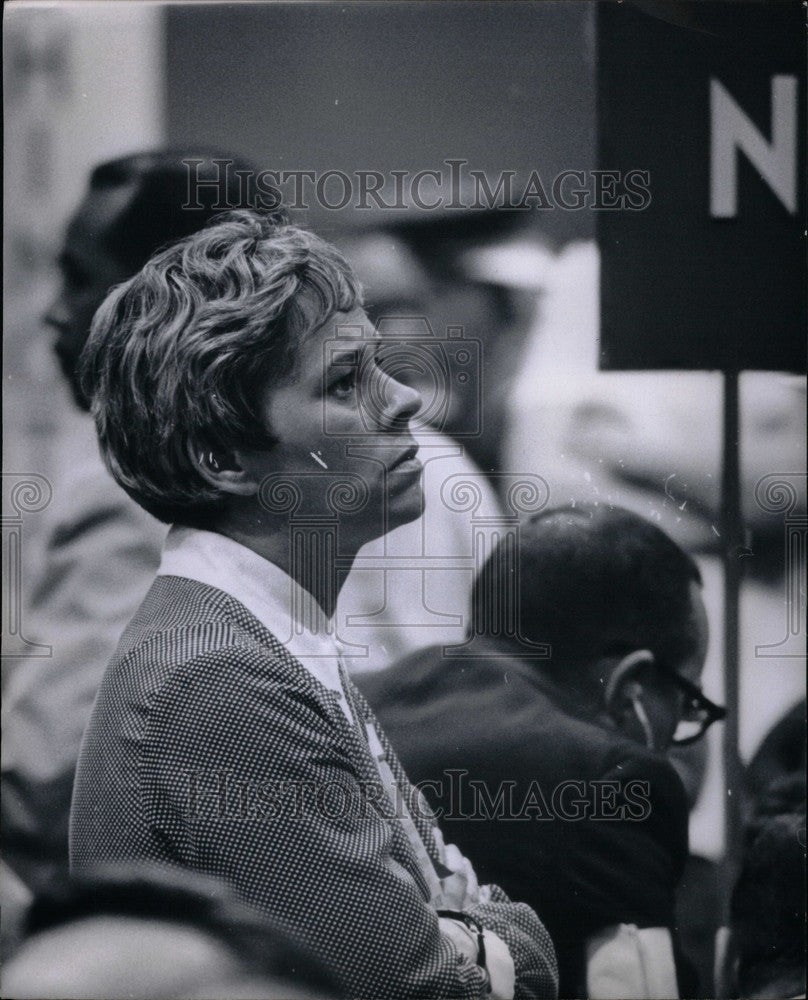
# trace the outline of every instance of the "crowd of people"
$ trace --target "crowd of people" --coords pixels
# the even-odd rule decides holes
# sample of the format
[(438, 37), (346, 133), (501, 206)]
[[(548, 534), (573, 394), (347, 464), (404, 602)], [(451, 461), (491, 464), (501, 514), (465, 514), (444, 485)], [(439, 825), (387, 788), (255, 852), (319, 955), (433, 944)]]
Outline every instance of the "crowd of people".
[[(501, 273), (513, 222), (485, 214), (350, 233), (335, 246), (292, 222), (281, 205), (260, 211), (242, 182), (226, 195), (205, 188), (199, 209), (187, 208), (187, 159), (211, 166), (209, 151), (145, 152), (99, 165), (69, 226), (59, 260), (62, 287), (45, 319), (57, 334), (55, 350), (93, 443), (48, 528), (42, 576), (25, 611), (33, 638), (52, 639), (53, 657), (19, 661), (4, 684), (3, 821), (3, 994), (10, 997), (660, 997), (804, 995), (805, 770), (804, 707), (798, 705), (764, 744), (749, 771), (746, 834), (734, 887), (722, 887), (714, 979), (690, 948), (694, 915), (677, 900), (689, 862), (688, 821), (705, 772), (702, 736), (727, 713), (700, 689), (711, 629), (702, 570), (680, 538), (608, 498), (557, 498), (533, 465), (520, 478), (502, 455), (509, 391), (515, 386), (535, 315), (536, 288)], [(535, 241), (528, 248), (537, 271), (549, 252)]]

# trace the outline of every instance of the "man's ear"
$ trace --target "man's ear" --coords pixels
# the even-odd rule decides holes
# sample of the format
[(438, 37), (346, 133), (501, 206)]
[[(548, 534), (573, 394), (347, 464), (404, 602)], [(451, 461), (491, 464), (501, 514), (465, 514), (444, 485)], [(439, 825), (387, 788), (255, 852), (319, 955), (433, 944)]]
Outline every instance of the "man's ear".
[(649, 649), (638, 649), (622, 657), (613, 669), (606, 684), (604, 692), (604, 702), (609, 713), (615, 721), (620, 722), (636, 697), (641, 692), (640, 675), (656, 661), (653, 654)]
[(225, 493), (241, 496), (250, 496), (257, 493), (258, 485), (242, 467), (236, 454), (214, 450), (189, 442), (188, 447), (188, 455), (198, 474), (210, 485)]

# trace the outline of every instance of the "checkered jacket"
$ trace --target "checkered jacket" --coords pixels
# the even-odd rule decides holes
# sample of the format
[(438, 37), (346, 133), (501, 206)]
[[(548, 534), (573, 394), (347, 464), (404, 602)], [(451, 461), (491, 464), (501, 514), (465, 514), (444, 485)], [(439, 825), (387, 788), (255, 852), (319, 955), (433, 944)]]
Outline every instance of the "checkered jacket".
[[(383, 787), (361, 726), (351, 727), (335, 695), (318, 682), (243, 605), (222, 591), (182, 577), (160, 576), (123, 636), (104, 678), (82, 746), (73, 797), (70, 838), (71, 870), (86, 873), (98, 864), (142, 862), (185, 867), (222, 878), (245, 900), (287, 925), (336, 972), (348, 997), (485, 997), (486, 977), (480, 968), (459, 955), (438, 930), (438, 919), (394, 797)], [(500, 888), (491, 886), (491, 901), (468, 910), (507, 943), (516, 967), (516, 997), (556, 997), (557, 969), (553, 946), (541, 922), (527, 905), (511, 902)], [(432, 818), (420, 803), (380, 729), (386, 757), (428, 852), (437, 861)], [(376, 722), (362, 696), (349, 682), (347, 694), (359, 719)]]

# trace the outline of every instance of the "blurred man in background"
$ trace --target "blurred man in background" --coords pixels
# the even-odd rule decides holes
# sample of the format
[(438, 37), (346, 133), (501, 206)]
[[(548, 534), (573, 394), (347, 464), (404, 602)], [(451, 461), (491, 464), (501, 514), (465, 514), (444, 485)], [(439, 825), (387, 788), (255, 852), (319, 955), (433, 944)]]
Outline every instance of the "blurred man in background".
[[(464, 444), (472, 461), (489, 476), (510, 467), (504, 449), (511, 393), (521, 369), (521, 361), (537, 310), (537, 291), (543, 286), (544, 270), (552, 257), (533, 229), (525, 230), (524, 218), (511, 212), (496, 209), (416, 215), (383, 230), (379, 235), (403, 246), (427, 280), (421, 283), (419, 299), (437, 337), (450, 347), (453, 337), (465, 340), (477, 365), (463, 374), (462, 366), (449, 362), (450, 394), (441, 413), (441, 430)], [(425, 409), (435, 392), (430, 369), (408, 373), (425, 400)], [(403, 315), (389, 303), (385, 304), (384, 315)], [(376, 308), (370, 288), (370, 307)]]
[[(688, 806), (684, 788), (665, 753), (676, 740), (699, 737), (724, 712), (705, 698), (698, 688), (708, 637), (699, 572), (693, 560), (655, 526), (624, 509), (584, 505), (541, 513), (521, 526), (515, 560), (501, 546), (486, 563), (475, 590), (475, 610), (487, 638), (488, 655), (469, 660), (436, 646), (360, 682), (414, 781), (433, 793), (444, 822), (461, 848), (473, 851), (482, 875), (519, 892), (545, 919), (559, 954), (560, 996), (672, 997), (680, 995), (673, 946), (675, 889), (687, 856)], [(525, 658), (524, 641), (549, 644), (549, 659)], [(520, 632), (503, 631), (509, 596), (513, 594)]]
[[(464, 420), (477, 418), (469, 409), (479, 411), (478, 389), (483, 372), (479, 356), (466, 346), (474, 331), (463, 330), (456, 343), (449, 342), (446, 326), (463, 318), (435, 296), (435, 279), (398, 232), (374, 229), (345, 236), (340, 244), (365, 288), (368, 315), (389, 345), (395, 377), (419, 390), (424, 404), (414, 427), (422, 463), (425, 507), (422, 519), (401, 526), (362, 548), (340, 595), (335, 622), (338, 637), (345, 645), (346, 661), (354, 672), (379, 670), (415, 650), (436, 644), (461, 642), (470, 620), (474, 557), (471, 512), (453, 509), (446, 501), (443, 489), (456, 480), (475, 483), (481, 500), (474, 516), (497, 519), (501, 514), (498, 500), (486, 476), (467, 452), (468, 438), (462, 434)], [(464, 368), (471, 394), (457, 378), (454, 349), (467, 351)]]
[[(43, 569), (26, 609), (28, 634), (54, 647), (52, 657), (24, 659), (16, 663), (4, 691), (2, 827), (5, 859), (25, 882), (36, 890), (67, 869), (67, 830), (72, 784), (80, 741), (101, 677), (121, 633), (146, 593), (159, 562), (166, 529), (137, 506), (114, 482), (102, 464), (89, 414), (75, 428), (82, 439), (68, 442), (74, 459), (65, 481), (56, 483), (53, 517), (47, 531)], [(61, 286), (44, 319), (56, 334), (54, 349), (77, 406), (84, 412), (88, 406), (77, 380), (76, 367), (95, 312), (111, 288), (133, 276), (157, 249), (205, 226), (220, 210), (253, 205), (258, 193), (241, 179), (255, 172), (237, 157), (190, 149), (145, 152), (102, 163), (91, 174), (87, 194), (69, 223), (59, 261)], [(264, 191), (261, 203), (266, 208), (274, 202), (279, 220), (280, 197)], [(212, 160), (230, 164), (225, 171)]]
[[(599, 371), (600, 295), (600, 254), (595, 242), (579, 240), (562, 248), (549, 272), (543, 309), (531, 334), (514, 390), (505, 453), (508, 466), (527, 472), (538, 471), (548, 480), (553, 503), (615, 503), (653, 521), (696, 557), (704, 580), (705, 601), (718, 636), (723, 615), (721, 553), (721, 374), (707, 371)], [(785, 572), (799, 573), (799, 559), (791, 560), (783, 522), (792, 519), (797, 527), (806, 510), (806, 377), (772, 372), (743, 372), (740, 377), (741, 504), (749, 546), (741, 553), (744, 577), (741, 595), (740, 666), (741, 675), (740, 754), (748, 762), (768, 730), (784, 712), (805, 697), (805, 600), (786, 592)], [(766, 509), (757, 486), (768, 476), (783, 480), (783, 497), (793, 494), (791, 510)], [(700, 826), (704, 850), (714, 857), (721, 853), (721, 818), (713, 809)], [(706, 685), (720, 691), (722, 664), (717, 645), (709, 654), (705, 674)], [(796, 625), (795, 632), (780, 649), (774, 647)], [(710, 767), (706, 785), (720, 781)]]
[[(554, 504), (605, 503), (621, 505), (654, 522), (696, 558), (703, 580), (703, 594), (713, 632), (703, 675), (705, 689), (722, 697), (725, 665), (721, 640), (724, 612), (721, 474), (722, 374), (708, 371), (600, 371), (600, 252), (594, 240), (570, 242), (559, 252), (548, 274), (542, 312), (530, 336), (524, 362), (513, 392), (506, 456), (511, 467), (545, 476)], [(739, 751), (742, 762), (750, 762), (772, 724), (805, 698), (805, 563), (803, 543), (806, 505), (806, 378), (802, 375), (749, 371), (740, 374), (740, 495), (746, 538), (739, 557), (742, 574), (739, 632)], [(683, 943), (700, 971), (703, 994), (712, 988), (714, 934), (723, 919), (719, 865), (725, 851), (724, 803), (728, 801), (722, 767), (720, 734), (716, 729), (705, 739), (706, 764), (693, 769), (695, 747), (687, 748), (687, 762), (676, 751), (674, 758), (696, 799), (690, 816), (690, 857), (679, 898)], [(775, 494), (779, 482), (781, 505), (766, 503), (766, 482)]]
[[(422, 214), (408, 213), (406, 220), (353, 232), (339, 241), (365, 288), (367, 312), (389, 345), (395, 377), (419, 390), (423, 403), (416, 430), (424, 469), (425, 512), (422, 519), (400, 527), (362, 549), (341, 594), (336, 618), (337, 634), (345, 644), (346, 660), (355, 673), (380, 669), (417, 650), (437, 644), (462, 643), (469, 627), (475, 564), (475, 524), (503, 525), (499, 495), (504, 498), (515, 481), (501, 457), (509, 391), (519, 369), (519, 358), (537, 308), (537, 295), (552, 255), (532, 230), (526, 235), (522, 220), (507, 212), (492, 210)], [(452, 505), (452, 489), (470, 489), (478, 499), (474, 508)]]

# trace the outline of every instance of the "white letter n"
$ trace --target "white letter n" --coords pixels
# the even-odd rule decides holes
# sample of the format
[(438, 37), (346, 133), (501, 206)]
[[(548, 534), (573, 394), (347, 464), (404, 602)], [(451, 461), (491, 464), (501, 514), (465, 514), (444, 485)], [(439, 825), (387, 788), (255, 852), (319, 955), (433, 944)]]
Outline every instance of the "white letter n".
[(771, 143), (768, 142), (717, 79), (710, 79), (711, 119), (710, 210), (712, 217), (729, 218), (737, 215), (737, 169), (736, 148), (743, 151), (791, 215), (796, 213), (797, 147), (797, 80), (796, 76), (778, 75), (772, 78), (772, 114)]

